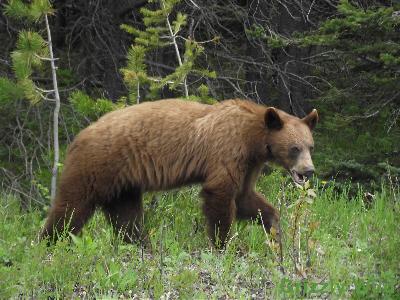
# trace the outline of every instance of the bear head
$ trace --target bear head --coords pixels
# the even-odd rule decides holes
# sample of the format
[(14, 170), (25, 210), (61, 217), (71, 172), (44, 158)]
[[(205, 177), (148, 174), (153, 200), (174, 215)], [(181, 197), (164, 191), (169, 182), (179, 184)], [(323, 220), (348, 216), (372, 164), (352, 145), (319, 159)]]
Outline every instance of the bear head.
[(282, 166), (289, 171), (293, 180), (296, 184), (303, 185), (313, 174), (315, 170), (311, 156), (314, 148), (314, 144), (312, 132), (318, 121), (318, 113), (315, 109), (305, 117), (301, 119), (269, 106), (265, 113), (265, 125), (267, 129), (267, 146), (269, 161), (275, 162)]

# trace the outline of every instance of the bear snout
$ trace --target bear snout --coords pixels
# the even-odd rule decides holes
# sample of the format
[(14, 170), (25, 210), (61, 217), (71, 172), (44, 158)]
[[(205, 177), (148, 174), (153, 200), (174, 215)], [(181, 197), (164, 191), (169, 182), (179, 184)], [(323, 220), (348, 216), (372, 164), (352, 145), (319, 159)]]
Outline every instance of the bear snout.
[(305, 170), (302, 175), (306, 177), (308, 179), (310, 179), (313, 175), (315, 171), (314, 168), (310, 168), (310, 169)]

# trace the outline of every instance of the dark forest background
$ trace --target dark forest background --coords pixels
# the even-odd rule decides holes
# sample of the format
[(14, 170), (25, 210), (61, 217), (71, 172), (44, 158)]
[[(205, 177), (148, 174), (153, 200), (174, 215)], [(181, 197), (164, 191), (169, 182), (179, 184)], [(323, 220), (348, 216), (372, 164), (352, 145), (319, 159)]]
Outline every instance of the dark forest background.
[[(348, 181), (364, 184), (370, 188), (378, 187), (382, 179), (389, 180), (400, 175), (400, 131), (399, 127), (400, 107), (400, 1), (333, 1), (329, 0), (295, 1), (278, 0), (266, 1), (224, 1), (186, 0), (176, 2), (170, 16), (174, 20), (180, 13), (187, 16), (176, 41), (183, 53), (188, 40), (196, 42), (202, 49), (191, 66), (215, 73), (206, 77), (204, 72), (190, 72), (186, 78), (190, 94), (219, 101), (231, 98), (244, 98), (280, 108), (301, 118), (314, 107), (319, 110), (321, 121), (315, 133), (316, 144), (315, 161), (319, 177), (325, 180)], [(147, 28), (142, 9), (155, 10), (160, 7), (157, 1), (59, 0), (51, 2), (56, 12), (49, 18), (58, 68), (57, 72), (61, 97), (60, 134), (62, 154), (76, 133), (107, 110), (97, 106), (97, 110), (76, 104), (87, 100), (89, 106), (108, 101), (133, 105), (132, 88), (122, 69), (129, 69), (131, 45), (138, 42), (121, 25), (140, 30)], [(48, 195), (53, 153), (51, 129), (53, 103), (46, 101), (34, 103), (23, 96), (10, 97), (10, 93), (0, 87), (0, 177), (2, 188), (20, 194), (23, 199), (43, 202)], [(20, 30), (33, 29), (45, 34), (42, 22), (29, 23), (4, 14), (4, 0), (0, 0), (0, 77), (15, 80), (15, 73), (12, 58)], [(177, 70), (177, 59), (174, 46), (147, 48), (144, 60), (147, 76), (163, 78)], [(145, 84), (140, 87), (142, 101), (183, 96), (182, 86), (175, 87), (163, 86), (154, 92)], [(51, 68), (43, 68), (32, 73), (32, 81), (45, 88), (52, 88)]]

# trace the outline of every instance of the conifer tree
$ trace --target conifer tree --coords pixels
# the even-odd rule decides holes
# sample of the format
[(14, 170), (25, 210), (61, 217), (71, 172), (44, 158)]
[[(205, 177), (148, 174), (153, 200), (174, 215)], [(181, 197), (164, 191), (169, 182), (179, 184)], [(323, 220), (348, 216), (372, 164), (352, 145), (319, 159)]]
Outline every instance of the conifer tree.
[[(378, 181), (383, 173), (395, 176), (400, 173), (396, 168), (399, 145), (400, 128), (398, 125), (400, 117), (400, 26), (399, 5), (388, 6), (379, 4), (365, 8), (355, 1), (339, 0), (337, 6), (337, 15), (324, 21), (314, 31), (298, 33), (288, 37), (275, 36), (268, 39), (269, 46), (276, 48), (296, 47), (312, 49), (315, 53), (305, 60), (312, 71), (312, 76), (318, 80), (312, 82), (322, 92), (316, 100), (323, 115), (321, 127), (319, 141), (324, 144), (324, 152), (331, 153), (328, 160), (320, 153), (325, 169), (321, 171), (325, 176), (346, 177), (351, 176), (362, 180), (373, 178)], [(330, 138), (332, 133), (340, 132), (340, 137)], [(354, 143), (348, 144), (349, 139)]]
[[(200, 43), (180, 35), (186, 23), (187, 15), (177, 12), (175, 18), (172, 17), (174, 9), (181, 0), (154, 0), (149, 2), (157, 4), (159, 8), (154, 10), (146, 8), (142, 8), (143, 22), (146, 28), (141, 30), (125, 24), (120, 27), (134, 36), (134, 41), (128, 53), (128, 63), (126, 67), (122, 69), (124, 79), (128, 86), (130, 91), (129, 97), (131, 101), (137, 103), (147, 98), (156, 98), (155, 93), (166, 86), (172, 90), (180, 90), (185, 98), (189, 98), (191, 92), (189, 86), (188, 75), (196, 75), (202, 77), (209, 77), (213, 78), (217, 75), (214, 72), (196, 67), (195, 61), (204, 50)], [(147, 69), (145, 62), (146, 55), (153, 50), (166, 47), (173, 47), (176, 59), (176, 67), (173, 72), (162, 78), (149, 75)], [(208, 88), (204, 85), (200, 85), (197, 92), (205, 102), (211, 99), (207, 96)], [(149, 95), (140, 95), (143, 86), (148, 86), (150, 91)]]
[[(15, 76), (15, 81), (5, 77), (0, 78), (0, 102), (14, 101), (18, 99), (26, 99), (35, 104), (41, 101), (50, 101), (55, 103), (55, 107), (53, 115), (53, 142), (54, 158), (52, 171), (51, 190), (51, 199), (54, 199), (56, 191), (56, 184), (59, 162), (59, 148), (58, 127), (60, 104), (60, 98), (58, 88), (55, 60), (52, 47), (51, 32), (48, 20), (48, 16), (53, 14), (52, 4), (47, 0), (33, 0), (26, 3), (21, 0), (10, 0), (5, 6), (5, 14), (11, 17), (24, 20), (30, 23), (44, 23), (44, 27), (46, 31), (47, 39), (43, 38), (39, 32), (28, 30), (23, 30), (19, 32), (16, 48), (11, 54), (13, 71)], [(52, 89), (45, 89), (38, 84), (33, 79), (34, 72), (44, 72), (45, 68), (45, 63), (49, 63), (51, 71), (53, 85)]]

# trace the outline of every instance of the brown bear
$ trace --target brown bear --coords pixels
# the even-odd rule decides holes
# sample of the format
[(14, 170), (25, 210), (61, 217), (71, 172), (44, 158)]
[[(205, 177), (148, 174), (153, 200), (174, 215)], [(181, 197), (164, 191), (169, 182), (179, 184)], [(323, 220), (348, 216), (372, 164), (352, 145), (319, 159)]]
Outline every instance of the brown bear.
[(103, 210), (117, 232), (124, 232), (126, 241), (131, 241), (138, 233), (139, 224), (142, 217), (142, 196), (143, 192), (166, 190), (197, 183), (202, 184), (203, 209), (207, 220), (209, 236), (214, 244), (224, 245), (233, 219), (256, 219), (261, 213), (261, 221), (267, 231), (278, 225), (279, 215), (276, 209), (254, 190), (257, 179), (266, 161), (274, 161), (287, 169), (296, 183), (302, 184), (313, 174), (314, 168), (311, 158), (313, 143), (311, 131), (317, 123), (318, 115), (315, 109), (302, 120), (275, 108), (262, 106), (246, 100), (227, 100), (215, 105), (209, 105), (174, 99), (168, 99), (136, 105), (108, 113), (79, 133), (69, 147), (60, 179), (56, 198), (49, 213), (41, 238), (56, 237), (56, 232), (62, 232), (66, 225), (73, 234), (77, 234), (92, 215), (97, 207)]

